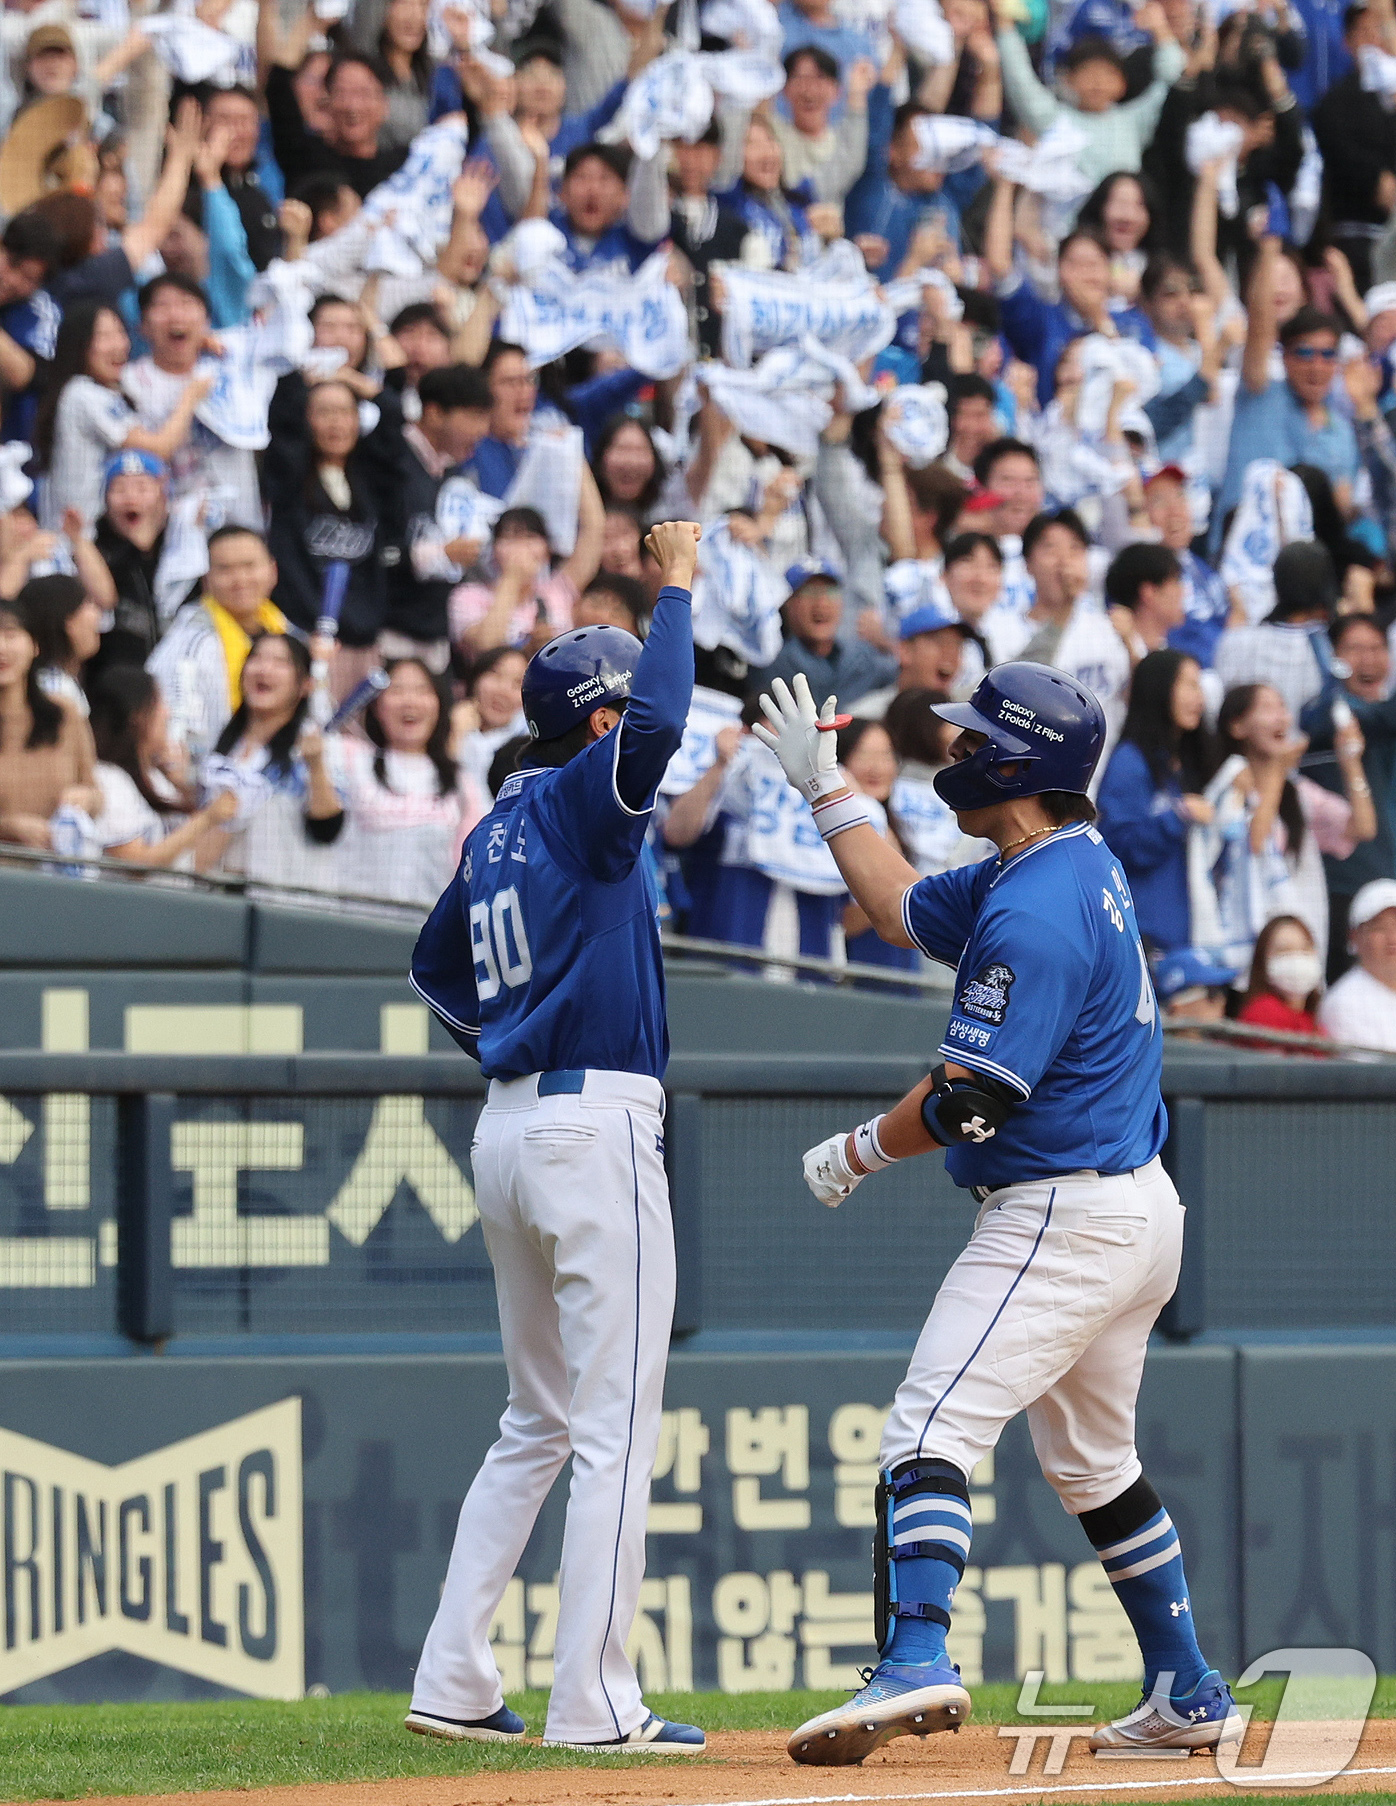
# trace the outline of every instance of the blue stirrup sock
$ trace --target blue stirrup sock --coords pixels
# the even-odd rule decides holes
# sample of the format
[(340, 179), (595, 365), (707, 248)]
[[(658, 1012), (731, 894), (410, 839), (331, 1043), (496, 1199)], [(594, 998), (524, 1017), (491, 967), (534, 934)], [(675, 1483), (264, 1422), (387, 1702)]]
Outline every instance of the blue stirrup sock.
[(1160, 1672), (1173, 1674), (1168, 1696), (1175, 1701), (1187, 1697), (1210, 1670), (1197, 1643), (1178, 1534), (1152, 1485), (1142, 1476), (1110, 1504), (1080, 1514), (1080, 1520), (1134, 1629), (1144, 1661), (1144, 1696), (1152, 1696)]
[(973, 1533), (967, 1477), (951, 1463), (937, 1458), (902, 1463), (882, 1474), (880, 1539), (884, 1539), (888, 1622), (881, 1650), (882, 1660), (900, 1664), (929, 1665), (947, 1664), (946, 1641), (954, 1592), (963, 1574)]

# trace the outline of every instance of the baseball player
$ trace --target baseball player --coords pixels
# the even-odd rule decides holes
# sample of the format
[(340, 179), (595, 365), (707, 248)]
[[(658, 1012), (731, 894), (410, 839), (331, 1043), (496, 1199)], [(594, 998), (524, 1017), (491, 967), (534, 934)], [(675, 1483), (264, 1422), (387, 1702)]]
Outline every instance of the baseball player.
[(890, 1111), (809, 1150), (803, 1165), (812, 1192), (831, 1207), (890, 1162), (943, 1147), (950, 1176), (980, 1203), (972, 1236), (941, 1285), (883, 1434), (875, 1559), (879, 1665), (850, 1703), (801, 1725), (787, 1746), (797, 1762), (847, 1765), (894, 1737), (959, 1727), (972, 1702), (945, 1652), (951, 1605), (972, 1541), (968, 1475), (1024, 1407), (1044, 1474), (1092, 1542), (1136, 1633), (1144, 1660), (1144, 1699), (1133, 1713), (1093, 1734), (1092, 1748), (1207, 1749), (1242, 1730), (1228, 1689), (1197, 1647), (1178, 1536), (1134, 1449), (1134, 1409), (1150, 1329), (1178, 1279), (1184, 1212), (1158, 1157), (1168, 1127), (1159, 1089), (1162, 1037), (1129, 889), (1098, 831), (1086, 792), (1106, 737), (1105, 717), (1095, 696), (1068, 674), (1025, 661), (991, 669), (968, 702), (934, 710), (962, 730), (935, 785), (966, 833), (996, 842), (998, 857), (923, 880), (873, 828), (835, 766), (832, 698), (818, 717), (806, 683), (762, 699), (771, 726), (756, 728), (805, 796), (851, 890), (881, 937), (957, 968), (956, 994), (937, 1069)]
[(545, 1498), (570, 1454), (573, 1466), (561, 1565), (555, 1668), (544, 1743), (593, 1750), (701, 1754), (704, 1732), (649, 1713), (625, 1649), (644, 1572), (647, 1509), (674, 1301), (675, 1258), (664, 1162), (662, 1078), (669, 1050), (654, 884), (640, 853), (660, 777), (681, 740), (695, 676), (690, 605), (699, 527), (666, 521), (646, 541), (664, 576), (646, 646), (615, 625), (591, 625), (555, 638), (535, 655), (524, 674), (522, 700), (533, 744), (466, 842), (458, 872), (425, 926), (415, 949), (410, 983), (491, 1081), (471, 1150), (477, 1203), (495, 1278), (510, 1391), (500, 1430), (462, 1505), (440, 1604), (423, 1646), (407, 1727), (444, 1738), (507, 1741), (524, 1733), (524, 1721), (505, 1705), (488, 1631)]

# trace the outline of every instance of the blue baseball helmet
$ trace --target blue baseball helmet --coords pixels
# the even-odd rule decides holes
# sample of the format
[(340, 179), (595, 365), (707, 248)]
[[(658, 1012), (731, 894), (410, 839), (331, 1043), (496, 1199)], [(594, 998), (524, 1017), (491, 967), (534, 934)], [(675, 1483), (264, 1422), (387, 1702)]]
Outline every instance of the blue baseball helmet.
[(946, 767), (934, 780), (935, 790), (954, 811), (985, 808), (1010, 799), (1056, 791), (1085, 794), (1105, 744), (1107, 722), (1095, 694), (1066, 673), (1034, 662), (1019, 661), (999, 665), (987, 673), (968, 702), (933, 705), (934, 714), (960, 727), (986, 736), (985, 743), (966, 759)]
[(530, 734), (534, 740), (550, 741), (562, 737), (596, 709), (628, 699), (634, 670), (642, 650), (641, 642), (630, 633), (613, 625), (597, 624), (563, 634), (540, 649), (529, 662), (522, 681), (522, 705)]

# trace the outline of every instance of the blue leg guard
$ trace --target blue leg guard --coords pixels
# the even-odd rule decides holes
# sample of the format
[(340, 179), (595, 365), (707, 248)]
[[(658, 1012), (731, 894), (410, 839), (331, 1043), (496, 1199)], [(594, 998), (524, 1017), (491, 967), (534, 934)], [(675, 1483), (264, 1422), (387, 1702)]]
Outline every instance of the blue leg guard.
[(878, 1645), (882, 1660), (911, 1665), (944, 1665), (953, 1593), (962, 1577), (970, 1546), (972, 1526), (967, 1477), (950, 1462), (936, 1458), (902, 1463), (882, 1474), (878, 1490), (878, 1531), (875, 1555), (875, 1595)]

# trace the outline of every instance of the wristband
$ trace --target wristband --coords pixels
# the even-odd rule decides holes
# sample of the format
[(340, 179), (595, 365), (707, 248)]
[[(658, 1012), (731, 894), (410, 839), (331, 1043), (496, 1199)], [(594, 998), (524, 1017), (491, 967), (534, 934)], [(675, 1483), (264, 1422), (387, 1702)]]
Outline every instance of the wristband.
[(858, 1161), (870, 1174), (893, 1163), (895, 1158), (886, 1154), (882, 1147), (877, 1130), (884, 1117), (878, 1116), (852, 1130), (853, 1152)]
[[(863, 797), (849, 793), (846, 797), (823, 801), (815, 800), (812, 805), (815, 823), (823, 839), (827, 842), (844, 830), (860, 825), (871, 825)], [(844, 787), (840, 778), (839, 787)]]

